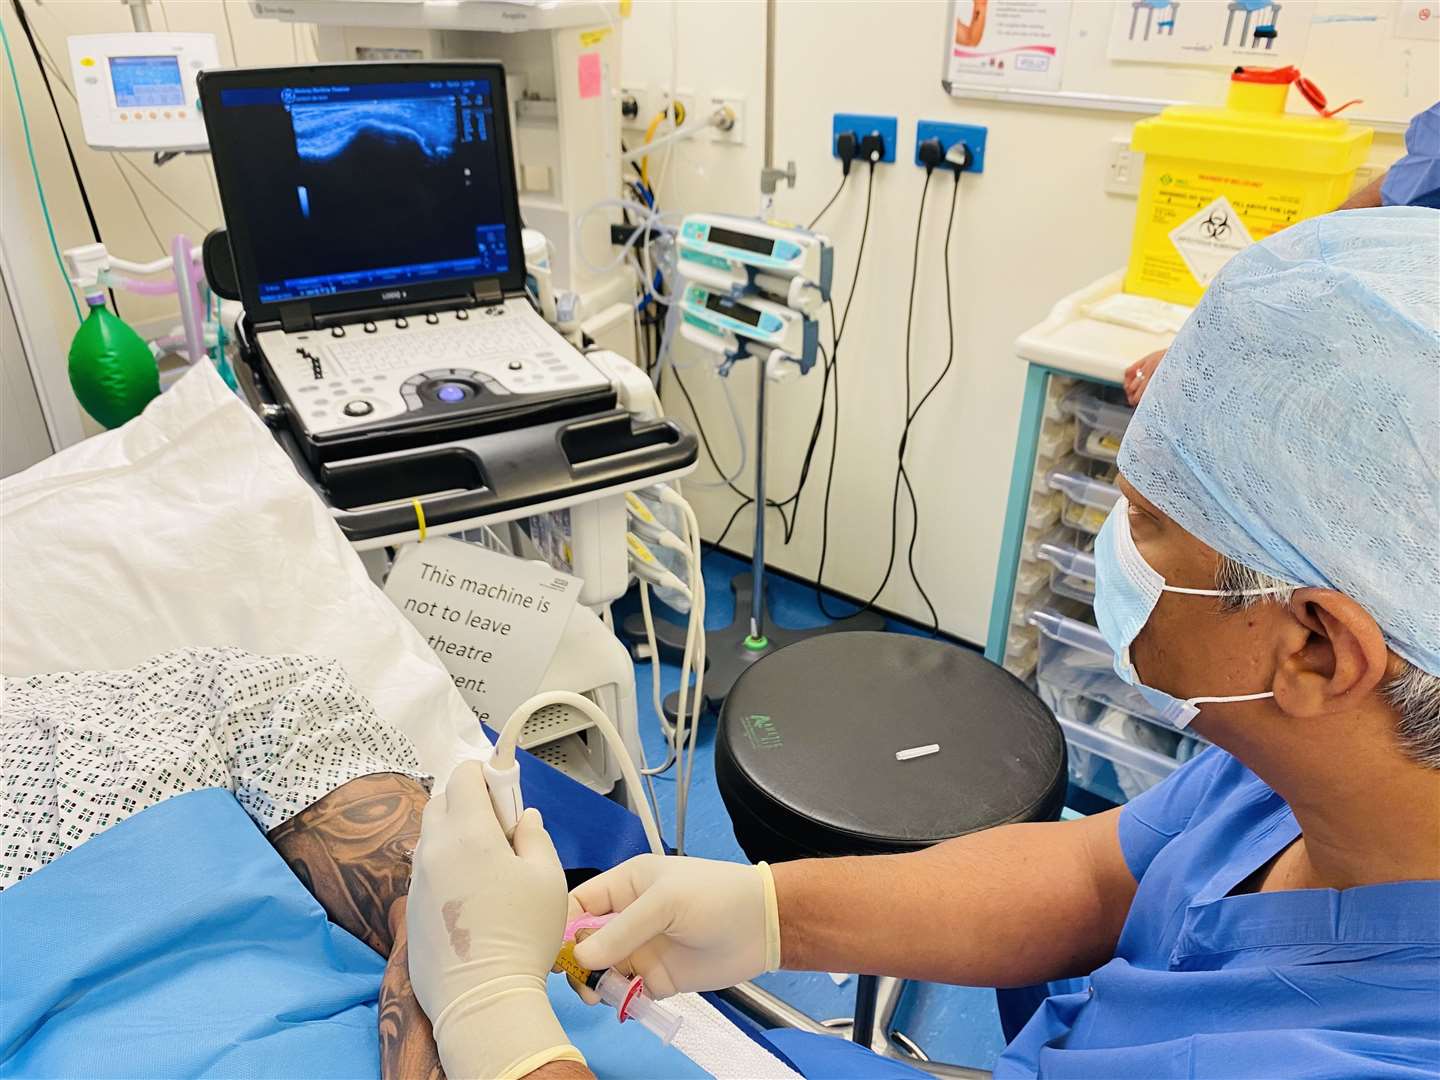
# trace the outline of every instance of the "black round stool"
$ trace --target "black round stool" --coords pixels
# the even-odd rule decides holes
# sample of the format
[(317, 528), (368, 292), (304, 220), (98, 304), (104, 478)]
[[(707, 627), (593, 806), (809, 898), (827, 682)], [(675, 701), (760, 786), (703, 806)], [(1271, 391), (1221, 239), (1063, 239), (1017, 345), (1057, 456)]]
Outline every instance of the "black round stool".
[[(1001, 824), (1058, 819), (1067, 788), (1066, 744), (1061, 729), (1048, 708), (1024, 683), (974, 652), (952, 644), (891, 632), (834, 633), (798, 642), (758, 661), (736, 681), (721, 710), (714, 757), (717, 783), (740, 845), (752, 861), (780, 862), (796, 858), (905, 852)], [(852, 1038), (866, 1046), (873, 1045), (877, 978), (861, 975)], [(933, 745), (939, 750), (899, 761), (897, 754)]]

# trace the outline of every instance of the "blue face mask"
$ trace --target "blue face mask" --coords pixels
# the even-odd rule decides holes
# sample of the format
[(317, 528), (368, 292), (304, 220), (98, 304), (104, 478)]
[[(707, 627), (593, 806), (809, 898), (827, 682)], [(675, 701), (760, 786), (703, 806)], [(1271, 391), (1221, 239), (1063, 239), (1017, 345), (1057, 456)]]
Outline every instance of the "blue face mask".
[[(1145, 560), (1135, 544), (1130, 528), (1128, 500), (1122, 496), (1112, 509), (1097, 538), (1094, 549), (1096, 572), (1094, 608), (1099, 630), (1114, 652), (1114, 668), (1119, 677), (1138, 691), (1166, 723), (1183, 730), (1196, 717), (1201, 703), (1251, 701), (1274, 696), (1273, 692), (1245, 695), (1180, 699), (1140, 682), (1130, 655), (1130, 648), (1165, 591), (1195, 596), (1227, 596), (1219, 590), (1172, 587)], [(1283, 590), (1276, 588), (1257, 590), (1246, 595), (1269, 595)]]

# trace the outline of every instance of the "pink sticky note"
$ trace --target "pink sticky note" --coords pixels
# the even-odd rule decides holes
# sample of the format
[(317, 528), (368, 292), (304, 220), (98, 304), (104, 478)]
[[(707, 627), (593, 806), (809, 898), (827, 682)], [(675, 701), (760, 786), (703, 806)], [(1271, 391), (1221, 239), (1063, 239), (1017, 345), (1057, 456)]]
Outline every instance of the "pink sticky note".
[(578, 57), (578, 71), (579, 95), (581, 99), (588, 99), (600, 96), (601, 92), (601, 66), (600, 57), (597, 52), (585, 52)]

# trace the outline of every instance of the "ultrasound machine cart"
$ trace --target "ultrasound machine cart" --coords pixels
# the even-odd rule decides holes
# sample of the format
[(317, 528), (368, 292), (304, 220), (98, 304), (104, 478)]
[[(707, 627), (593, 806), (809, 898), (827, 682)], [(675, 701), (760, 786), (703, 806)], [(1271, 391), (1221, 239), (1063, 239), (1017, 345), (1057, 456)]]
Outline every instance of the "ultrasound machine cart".
[(624, 409), (609, 378), (540, 317), (527, 297), (504, 70), (498, 63), (464, 62), (346, 64), (203, 72), (199, 88), (227, 228), (206, 238), (204, 267), (214, 292), (245, 305), (238, 331), (242, 390), (355, 547), (369, 550), (415, 538), (422, 529), (445, 533), (546, 512), (655, 483), (693, 470), (697, 455), (696, 437), (669, 421), (640, 419)]

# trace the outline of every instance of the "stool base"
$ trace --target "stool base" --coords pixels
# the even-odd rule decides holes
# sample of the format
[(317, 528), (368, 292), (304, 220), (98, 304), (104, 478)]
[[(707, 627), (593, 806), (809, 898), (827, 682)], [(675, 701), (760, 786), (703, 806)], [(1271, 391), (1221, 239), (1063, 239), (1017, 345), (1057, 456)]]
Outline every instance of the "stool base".
[[(872, 612), (862, 612), (827, 625), (808, 629), (790, 629), (776, 626), (767, 616), (761, 632), (766, 644), (761, 648), (748, 648), (753, 578), (747, 571), (732, 578), (731, 589), (734, 599), (735, 618), (727, 628), (707, 632), (707, 660), (704, 689), (707, 711), (717, 712), (739, 676), (759, 659), (795, 642), (836, 632), (876, 631), (884, 629), (885, 618)], [(656, 643), (663, 660), (677, 662), (683, 657), (686, 628), (662, 618), (655, 620)], [(643, 617), (635, 613), (625, 619), (622, 628), (626, 638), (637, 644), (646, 641)], [(678, 694), (672, 692), (664, 701), (665, 719), (673, 724), (678, 706)]]

